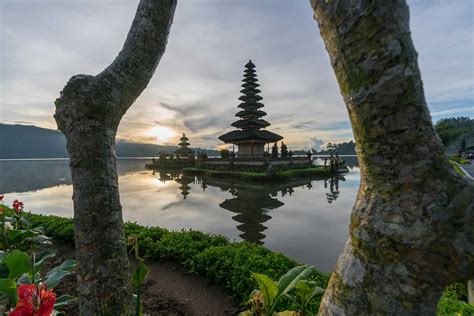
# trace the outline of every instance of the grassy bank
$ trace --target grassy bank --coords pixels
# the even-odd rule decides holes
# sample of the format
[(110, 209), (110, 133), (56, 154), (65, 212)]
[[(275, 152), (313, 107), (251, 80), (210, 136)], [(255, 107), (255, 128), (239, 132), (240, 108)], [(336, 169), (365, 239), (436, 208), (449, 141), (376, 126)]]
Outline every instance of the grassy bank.
[[(171, 231), (156, 227), (146, 227), (131, 223), (125, 223), (125, 235), (138, 235), (140, 254), (143, 258), (156, 261), (160, 260), (177, 262), (190, 273), (196, 274), (221, 287), (239, 303), (247, 300), (252, 290), (258, 287), (250, 272), (262, 273), (277, 279), (290, 269), (298, 265), (298, 263), (279, 253), (273, 252), (262, 246), (246, 242), (231, 242), (226, 237), (194, 231)], [(31, 221), (34, 226), (42, 226), (46, 234), (57, 240), (73, 243), (74, 239), (73, 220), (56, 216), (31, 214)], [(317, 282), (319, 286), (326, 287), (330, 275), (320, 272), (315, 272), (308, 278)], [(322, 295), (318, 295), (312, 304), (312, 310), (316, 312)], [(282, 309), (292, 308), (292, 303), (288, 301), (282, 301)]]
[(464, 176), (466, 175), (464, 173), (456, 163), (455, 161), (451, 160), (449, 160), (449, 161), (453, 168), (459, 175)]
[(197, 175), (217, 178), (236, 179), (248, 182), (255, 182), (288, 181), (295, 178), (312, 177), (327, 177), (331, 176), (331, 171), (329, 167), (315, 166), (316, 167), (287, 169), (287, 170), (271, 172), (252, 172), (242, 171), (222, 170), (218, 170), (198, 168), (184, 168), (182, 173), (189, 175)]
[[(125, 223), (125, 234), (139, 236), (140, 255), (144, 258), (156, 261), (160, 260), (177, 262), (190, 273), (194, 273), (223, 288), (238, 302), (246, 301), (251, 291), (258, 286), (250, 273), (254, 272), (266, 274), (275, 280), (292, 268), (298, 265), (298, 263), (279, 253), (273, 252), (262, 246), (246, 242), (231, 242), (226, 237), (194, 231), (171, 231), (156, 227), (146, 227), (132, 223)], [(438, 304), (437, 315), (474, 315), (474, 306), (466, 303), (467, 293), (465, 284), (457, 283), (447, 288)], [(56, 216), (31, 214), (31, 221), (34, 226), (42, 226), (46, 234), (60, 241), (74, 243), (74, 233), (73, 220)], [(321, 272), (315, 272), (308, 278), (315, 281), (320, 286), (325, 288), (329, 279), (329, 275)], [(316, 314), (322, 295), (317, 295), (311, 305), (311, 312)], [(281, 310), (293, 308), (291, 301), (281, 301)], [(13, 211), (7, 208), (7, 212)]]

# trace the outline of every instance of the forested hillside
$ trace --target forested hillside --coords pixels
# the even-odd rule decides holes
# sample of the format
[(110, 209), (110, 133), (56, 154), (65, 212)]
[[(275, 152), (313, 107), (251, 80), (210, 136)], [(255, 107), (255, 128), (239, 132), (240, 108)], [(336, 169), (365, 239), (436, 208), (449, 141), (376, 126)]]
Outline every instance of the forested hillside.
[(435, 124), (435, 128), (438, 135), (441, 139), (448, 153), (454, 153), (458, 148), (462, 139), (466, 139), (467, 146), (474, 146), (474, 119), (467, 117), (459, 117), (457, 118), (453, 118), (441, 119)]

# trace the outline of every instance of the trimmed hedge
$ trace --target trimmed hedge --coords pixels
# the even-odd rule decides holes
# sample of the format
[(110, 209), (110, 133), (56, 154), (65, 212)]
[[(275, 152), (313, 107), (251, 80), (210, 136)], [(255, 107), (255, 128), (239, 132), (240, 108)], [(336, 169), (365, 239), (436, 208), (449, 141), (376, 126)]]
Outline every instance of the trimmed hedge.
[[(257, 284), (251, 276), (251, 272), (264, 273), (275, 280), (292, 268), (299, 264), (280, 253), (273, 252), (262, 246), (247, 242), (231, 242), (224, 236), (209, 234), (197, 231), (170, 231), (166, 229), (155, 227), (146, 227), (133, 223), (125, 223), (125, 235), (138, 235), (140, 256), (150, 260), (167, 260), (179, 263), (189, 272), (203, 276), (210, 282), (221, 287), (238, 302), (246, 301), (253, 289), (257, 288)], [(45, 234), (58, 240), (73, 242), (74, 238), (73, 220), (51, 215), (43, 215), (31, 214), (31, 221), (34, 226), (43, 226)], [(308, 278), (317, 282), (319, 286), (325, 288), (329, 279), (329, 275), (316, 271)], [(292, 302), (283, 300), (280, 306), (282, 310), (292, 308)], [(315, 299), (311, 309), (315, 312), (319, 307), (321, 295)]]
[[(167, 260), (179, 263), (189, 272), (203, 276), (209, 281), (225, 289), (236, 301), (241, 302), (247, 300), (250, 292), (258, 286), (249, 272), (254, 272), (266, 274), (272, 278), (277, 279), (298, 263), (279, 253), (273, 252), (262, 246), (246, 242), (230, 242), (226, 237), (204, 233), (197, 231), (182, 231), (178, 232), (156, 227), (146, 227), (133, 223), (125, 223), (125, 235), (139, 235), (140, 256), (150, 260)], [(438, 304), (436, 315), (440, 316), (460, 314), (461, 315), (474, 315), (474, 306), (466, 303), (467, 292), (466, 285), (461, 283), (457, 283), (447, 287)], [(43, 226), (45, 234), (58, 240), (69, 242), (74, 242), (73, 220), (52, 215), (43, 215), (31, 214), (31, 221), (34, 226)], [(329, 275), (319, 272), (314, 272), (309, 278), (317, 282), (319, 286), (325, 288), (329, 279)], [(320, 294), (310, 308), (315, 313), (319, 307), (321, 296)], [(292, 309), (292, 302), (282, 300), (280, 309)], [(8, 208), (6, 212), (12, 212)]]

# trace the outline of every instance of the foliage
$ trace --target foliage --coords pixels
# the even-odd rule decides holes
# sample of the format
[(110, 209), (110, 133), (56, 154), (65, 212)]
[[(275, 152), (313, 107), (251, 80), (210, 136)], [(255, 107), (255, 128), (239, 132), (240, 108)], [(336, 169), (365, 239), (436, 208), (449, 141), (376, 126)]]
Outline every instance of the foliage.
[(336, 152), (341, 155), (356, 155), (355, 147), (355, 143), (352, 140), (348, 142), (336, 143), (328, 143), (326, 146), (326, 150), (322, 150), (318, 152), (314, 152), (321, 155), (328, 155), (332, 153), (334, 154)]
[(278, 158), (278, 148), (277, 143), (274, 143), (273, 147), (272, 145), (271, 153), (271, 157), (274, 158)]
[[(303, 293), (306, 289), (302, 279), (308, 276), (315, 267), (308, 265), (301, 265), (293, 268), (281, 277), (277, 283), (265, 274), (252, 273), (253, 278), (257, 281), (258, 286), (258, 290), (254, 290), (248, 303), (251, 307), (239, 315), (244, 316), (249, 315), (260, 316), (272, 316), (276, 314), (282, 314), (276, 312), (278, 304), (283, 298), (289, 298), (293, 300), (294, 295), (290, 295), (290, 293), (299, 283), (300, 289), (296, 295), (297, 296), (302, 295), (306, 299), (310, 294)], [(287, 314), (296, 312), (285, 311)]]
[(474, 119), (466, 117), (460, 117), (456, 118), (448, 118), (439, 120), (435, 125), (436, 132), (443, 142), (444, 146), (448, 146), (453, 145), (460, 141), (461, 138), (469, 139), (473, 140), (474, 136)]
[[(139, 255), (150, 260), (169, 260), (179, 263), (188, 271), (202, 276), (211, 282), (223, 288), (238, 301), (246, 300), (249, 294), (257, 287), (257, 283), (251, 276), (251, 272), (265, 274), (274, 279), (278, 278), (290, 269), (298, 265), (296, 262), (279, 253), (273, 252), (262, 246), (246, 242), (229, 242), (226, 237), (193, 231), (172, 232), (162, 228), (154, 227), (145, 227), (132, 223), (125, 223), (125, 235), (139, 235)], [(30, 219), (34, 227), (42, 226), (46, 235), (67, 242), (74, 242), (73, 220), (51, 215), (43, 215), (31, 214)], [(446, 312), (454, 309), (470, 311), (472, 307), (459, 300), (458, 296), (453, 297), (453, 290), (447, 290), (449, 294), (443, 296), (438, 305), (438, 315), (453, 315)], [(314, 270), (307, 280), (316, 282), (317, 287), (325, 288), (330, 276)], [(279, 310), (288, 309), (298, 310), (298, 306), (293, 300), (283, 299), (278, 307)], [(318, 293), (307, 308), (310, 313), (318, 310), (322, 294)], [(4, 286), (0, 283), (0, 289)], [(469, 315), (466, 311), (463, 315)]]
[(460, 168), (454, 161), (450, 160), (450, 164), (451, 164), (453, 168), (456, 172), (457, 173), (462, 176), (465, 176), (464, 172), (460, 169)]
[(471, 164), (470, 160), (466, 159), (464, 159), (461, 157), (457, 155), (453, 155), (448, 158), (451, 160), (457, 162), (460, 164)]
[(467, 147), (466, 140), (463, 138), (460, 143), (459, 150), (457, 150), (461, 153), (465, 153), (467, 151)]
[(287, 158), (288, 156), (288, 150), (287, 146), (283, 141), (281, 144), (280, 154), (281, 152), (280, 156), (283, 158)]
[(446, 288), (444, 292), (445, 297), (457, 300), (466, 301), (468, 300), (468, 296), (467, 287), (466, 283), (454, 283)]
[(222, 149), (219, 151), (221, 158), (226, 159), (230, 158), (230, 151), (227, 149)]
[(295, 294), (293, 297), (293, 299), (298, 306), (298, 310), (302, 316), (309, 315), (309, 307), (312, 301), (316, 295), (324, 293), (324, 289), (323, 289), (317, 285), (317, 282), (305, 280), (301, 280), (296, 283), (295, 288)]
[(467, 288), (465, 284), (461, 283), (456, 283), (447, 287), (444, 292), (438, 304), (436, 315), (438, 316), (455, 315), (474, 315), (474, 305), (471, 305), (466, 302), (467, 298)]
[[(23, 205), (22, 201), (14, 200), (12, 210), (1, 205), (1, 243), (2, 249), (0, 253), (0, 304), (2, 313), (9, 311), (8, 315), (31, 315), (48, 316), (52, 314), (54, 310), (66, 305), (76, 299), (68, 295), (64, 295), (57, 298), (53, 290), (63, 278), (71, 273), (75, 266), (75, 260), (67, 260), (58, 266), (48, 271), (43, 278), (42, 273), (45, 262), (57, 254), (54, 250), (48, 249), (50, 245), (49, 238), (44, 235), (41, 227), (32, 227), (30, 212), (26, 217), (23, 211)], [(4, 199), (0, 196), (0, 202)]]
[(135, 259), (139, 262), (137, 266), (132, 273), (131, 279), (132, 283), (137, 290), (136, 299), (136, 316), (141, 316), (143, 313), (143, 305), (141, 299), (141, 287), (143, 282), (147, 276), (150, 270), (144, 263), (144, 261), (139, 255), (139, 250), (138, 235), (129, 235), (127, 239), (128, 243), (127, 244), (132, 247), (131, 251), (134, 251), (135, 255)]
[[(145, 227), (132, 223), (125, 223), (125, 232), (127, 236), (133, 235), (138, 236), (139, 254), (143, 258), (151, 260), (169, 260), (179, 263), (190, 272), (201, 275), (209, 281), (222, 287), (238, 301), (243, 301), (257, 285), (255, 281), (251, 276), (251, 272), (266, 274), (273, 278), (278, 278), (291, 268), (297, 266), (296, 262), (279, 253), (273, 252), (262, 246), (246, 242), (231, 242), (223, 236), (208, 234), (196, 231), (185, 231), (177, 232), (155, 227)], [(39, 225), (43, 226), (46, 233), (54, 238), (70, 242), (74, 239), (73, 223), (71, 219), (62, 218), (57, 216), (31, 214), (31, 220), (34, 226)], [(328, 281), (329, 276), (314, 270), (308, 279), (318, 282), (318, 286), (325, 287)], [(296, 306), (293, 302), (284, 299), (281, 306)], [(319, 305), (319, 296), (311, 306), (311, 310), (316, 310)]]

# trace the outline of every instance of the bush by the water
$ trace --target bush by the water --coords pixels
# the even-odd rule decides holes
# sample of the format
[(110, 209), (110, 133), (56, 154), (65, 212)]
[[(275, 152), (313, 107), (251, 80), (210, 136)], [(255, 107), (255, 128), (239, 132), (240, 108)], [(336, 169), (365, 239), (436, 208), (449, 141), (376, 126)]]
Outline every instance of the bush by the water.
[[(209, 281), (225, 289), (238, 302), (246, 301), (253, 289), (257, 288), (257, 282), (251, 277), (252, 272), (261, 273), (277, 279), (291, 269), (299, 264), (279, 253), (273, 252), (262, 246), (246, 242), (231, 242), (226, 237), (194, 231), (183, 231), (177, 232), (155, 227), (145, 227), (132, 223), (125, 223), (125, 235), (137, 235), (141, 257), (152, 260), (169, 260), (179, 263), (190, 272), (203, 276)], [(62, 217), (31, 214), (31, 220), (35, 225), (42, 226), (47, 234), (57, 239), (72, 242), (74, 238), (73, 221)], [(317, 282), (318, 286), (325, 288), (330, 275), (315, 271), (307, 278)], [(319, 307), (320, 295), (311, 303), (311, 310), (315, 311)], [(282, 300), (280, 308), (295, 308), (292, 302)]]
[[(138, 236), (140, 256), (152, 260), (171, 260), (180, 264), (190, 272), (203, 276), (209, 281), (223, 288), (239, 302), (246, 301), (253, 289), (257, 288), (257, 283), (251, 275), (252, 272), (265, 274), (274, 279), (278, 279), (289, 270), (299, 264), (279, 253), (273, 252), (262, 246), (246, 242), (232, 242), (222, 236), (193, 231), (172, 232), (166, 229), (154, 227), (146, 227), (128, 222), (125, 226), (125, 234)], [(474, 315), (474, 306), (467, 304), (465, 284), (457, 284), (447, 288), (438, 304), (437, 315), (452, 315), (456, 312), (466, 315)], [(74, 238), (73, 220), (56, 216), (31, 214), (31, 222), (36, 226), (42, 226), (46, 234), (59, 240), (72, 242)], [(329, 275), (315, 271), (307, 278), (316, 282), (318, 286), (325, 288), (329, 279)], [(296, 309), (294, 303), (288, 300), (282, 300), (278, 309)], [(318, 294), (310, 306), (310, 311), (314, 313), (318, 310), (321, 294)]]

